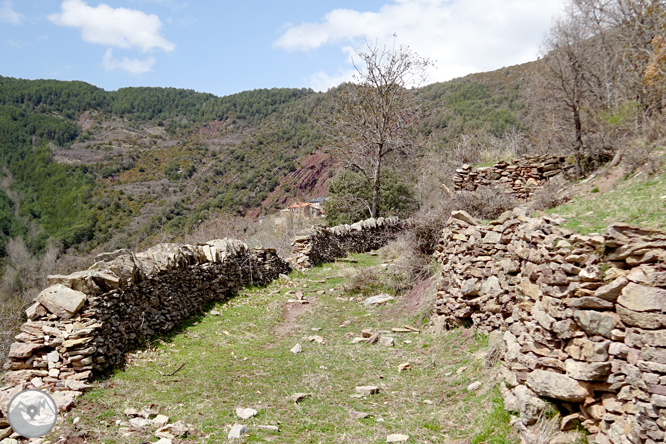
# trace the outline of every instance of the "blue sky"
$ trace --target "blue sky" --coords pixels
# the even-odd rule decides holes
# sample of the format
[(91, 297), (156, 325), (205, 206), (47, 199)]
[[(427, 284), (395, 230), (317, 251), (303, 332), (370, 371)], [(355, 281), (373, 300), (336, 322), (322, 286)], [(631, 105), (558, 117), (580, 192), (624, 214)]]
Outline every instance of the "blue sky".
[(428, 83), (447, 80), (474, 72), (488, 71), (536, 59), (540, 44), (553, 19), (563, 8), (564, 0), (240, 0), (0, 0), (0, 75), (27, 79), (50, 78), (62, 80), (81, 80), (108, 90), (131, 86), (155, 86), (184, 88), (221, 95), (259, 88), (286, 87), (310, 87), (320, 92), (350, 79), (354, 71), (351, 61), (354, 54), (362, 45), (364, 37), (381, 45), (392, 45), (394, 38), (435, 63), (428, 76)]

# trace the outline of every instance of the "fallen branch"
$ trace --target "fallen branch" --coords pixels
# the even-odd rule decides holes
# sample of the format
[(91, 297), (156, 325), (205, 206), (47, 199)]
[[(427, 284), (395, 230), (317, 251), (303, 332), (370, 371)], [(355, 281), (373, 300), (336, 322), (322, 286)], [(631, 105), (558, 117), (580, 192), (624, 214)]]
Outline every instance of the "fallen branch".
[(160, 371), (158, 369), (158, 372), (161, 376), (166, 377), (172, 376), (174, 375), (183, 368), (186, 364), (187, 363), (183, 363), (173, 372), (169, 374), (164, 374)]

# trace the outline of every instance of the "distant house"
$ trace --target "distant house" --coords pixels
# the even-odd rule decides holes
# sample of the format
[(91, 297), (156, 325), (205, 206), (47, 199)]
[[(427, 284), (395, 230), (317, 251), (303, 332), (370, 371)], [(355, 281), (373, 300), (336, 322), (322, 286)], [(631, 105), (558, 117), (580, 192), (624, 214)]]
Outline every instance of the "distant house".
[(309, 201), (309, 202), (313, 207), (318, 209), (322, 211), (323, 213), (323, 206), (326, 199), (326, 197), (321, 197), (314, 199)]
[(323, 213), (322, 209), (315, 206), (312, 203), (298, 202), (293, 204), (288, 207), (288, 211), (292, 214), (310, 218), (317, 217), (321, 217)]

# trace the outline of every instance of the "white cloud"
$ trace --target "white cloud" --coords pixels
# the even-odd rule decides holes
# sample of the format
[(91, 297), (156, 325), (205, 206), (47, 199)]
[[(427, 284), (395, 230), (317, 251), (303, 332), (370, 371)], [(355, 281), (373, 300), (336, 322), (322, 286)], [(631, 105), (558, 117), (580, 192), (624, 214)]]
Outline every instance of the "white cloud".
[(176, 46), (160, 35), (159, 31), (162, 23), (156, 14), (147, 14), (138, 10), (122, 8), (113, 8), (105, 4), (94, 7), (89, 6), (81, 0), (64, 0), (61, 6), (61, 12), (49, 15), (49, 20), (58, 25), (71, 27), (80, 28), (83, 40), (87, 42), (123, 48), (138, 48), (145, 52), (154, 49), (160, 49), (171, 52)]
[(19, 25), (25, 17), (21, 14), (13, 10), (12, 0), (3, 0), (0, 4), (0, 23), (7, 23), (15, 25)]
[(121, 60), (115, 59), (113, 56), (113, 49), (108, 48), (102, 60), (102, 65), (107, 71), (120, 70), (126, 71), (128, 74), (137, 75), (151, 71), (156, 61), (155, 57), (150, 57), (144, 60), (130, 59), (126, 57)]
[[(320, 22), (286, 25), (283, 32), (274, 45), (288, 51), (312, 51), (327, 45), (347, 47), (351, 44), (360, 47), (364, 36), (373, 42), (377, 40), (379, 45), (393, 46), (393, 35), (397, 33), (397, 42), (408, 46), (421, 56), (432, 60), (437, 68), (429, 72), (429, 81), (442, 81), (472, 73), (491, 70), (536, 59), (543, 36), (549, 29), (552, 19), (563, 8), (564, 0), (391, 0), (375, 12), (364, 12), (348, 9), (335, 9), (326, 14)], [(332, 82), (337, 82), (341, 76), (318, 73), (312, 76), (313, 86), (316, 81), (322, 91), (327, 77)], [(330, 82), (327, 87), (338, 85)]]

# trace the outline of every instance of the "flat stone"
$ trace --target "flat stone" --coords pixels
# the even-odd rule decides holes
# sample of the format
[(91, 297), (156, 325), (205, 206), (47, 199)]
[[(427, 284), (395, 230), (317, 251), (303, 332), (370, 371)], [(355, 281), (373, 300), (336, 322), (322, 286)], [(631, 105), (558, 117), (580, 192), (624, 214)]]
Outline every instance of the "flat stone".
[(228, 435), (228, 439), (230, 440), (235, 439), (241, 439), (243, 435), (249, 433), (249, 428), (245, 425), (239, 424), (235, 424), (231, 429)]
[(382, 335), (379, 339), (379, 344), (384, 346), (391, 347), (395, 346), (395, 341), (393, 337), (383, 336)]
[(350, 416), (355, 419), (363, 419), (369, 416), (369, 413), (352, 410), (350, 412)]
[(290, 400), (293, 402), (300, 402), (305, 399), (309, 398), (313, 394), (309, 393), (296, 393), (290, 396)]
[(461, 210), (457, 210), (452, 212), (450, 217), (460, 220), (466, 223), (474, 226), (478, 226), (479, 222), (465, 211)]
[(568, 376), (543, 370), (534, 370), (528, 377), (526, 382), (528, 387), (534, 391), (538, 395), (570, 402), (581, 402), (591, 395), (592, 393), (588, 385), (580, 382)]
[(356, 392), (364, 396), (368, 396), (376, 394), (378, 394), (380, 390), (379, 387), (373, 386), (358, 386), (354, 388)]
[(302, 352), (302, 348), (301, 344), (296, 344), (290, 351), (295, 354), (301, 353)]
[(611, 302), (615, 302), (617, 300), (623, 289), (625, 287), (629, 284), (629, 280), (625, 276), (620, 276), (614, 280), (610, 283), (599, 288), (594, 292), (594, 296)]
[(576, 310), (574, 313), (574, 319), (579, 326), (589, 334), (594, 335), (600, 335), (607, 338), (611, 338), (611, 333), (616, 323), (616, 318), (612, 315), (613, 314), (588, 310)]
[(596, 297), (590, 296), (566, 299), (565, 302), (566, 305), (574, 308), (585, 309), (590, 309), (609, 310), (614, 308), (614, 303), (604, 299)]
[(467, 390), (468, 392), (472, 392), (476, 390), (482, 386), (482, 382), (480, 381), (476, 381), (467, 386)]
[(235, 411), (236, 415), (241, 419), (245, 420), (255, 416), (258, 414), (257, 410), (250, 408), (237, 408)]
[(404, 442), (409, 440), (409, 435), (399, 434), (392, 434), (387, 436), (386, 441), (387, 443)]
[(590, 363), (578, 361), (571, 359), (567, 359), (565, 363), (567, 375), (576, 380), (589, 381), (604, 381), (611, 371), (611, 364), (607, 362), (598, 362)]
[(666, 306), (666, 290), (641, 285), (633, 283), (630, 283), (623, 288), (620, 296), (618, 297), (617, 302), (624, 307), (630, 310), (640, 312), (662, 312)]
[(85, 294), (67, 287), (61, 284), (57, 284), (44, 289), (37, 297), (37, 301), (42, 305), (50, 312), (63, 319), (69, 319), (82, 308), (87, 298)]
[(159, 438), (163, 438), (172, 439), (182, 436), (188, 433), (189, 429), (180, 421), (173, 424), (169, 424), (159, 429), (155, 432), (155, 436)]
[(167, 425), (169, 421), (169, 417), (165, 415), (161, 414), (158, 414), (151, 422), (153, 427), (157, 429), (161, 428)]
[(500, 243), (501, 239), (501, 233), (493, 231), (491, 231), (487, 233), (483, 239), (483, 242), (489, 244), (496, 244)]
[(34, 351), (45, 347), (45, 344), (33, 343), (21, 343), (15, 342), (11, 344), (10, 349), (8, 355), (9, 358), (24, 359), (30, 357)]
[(387, 303), (395, 298), (390, 295), (386, 294), (378, 294), (380, 295), (373, 296), (363, 301), (363, 303), (366, 307), (375, 306)]
[(133, 430), (140, 430), (148, 427), (152, 425), (151, 421), (147, 419), (138, 417), (137, 417), (129, 419), (130, 427)]
[(666, 316), (660, 313), (650, 312), (639, 312), (625, 308), (625, 307), (619, 304), (615, 306), (617, 313), (622, 321), (626, 324), (632, 326), (647, 329), (657, 329), (665, 325), (666, 325)]
[(536, 284), (532, 284), (529, 280), (523, 279), (517, 287), (516, 285), (516, 290), (520, 293), (529, 298), (535, 301), (539, 300), (542, 294), (540, 287)]

